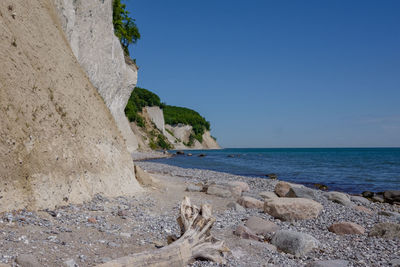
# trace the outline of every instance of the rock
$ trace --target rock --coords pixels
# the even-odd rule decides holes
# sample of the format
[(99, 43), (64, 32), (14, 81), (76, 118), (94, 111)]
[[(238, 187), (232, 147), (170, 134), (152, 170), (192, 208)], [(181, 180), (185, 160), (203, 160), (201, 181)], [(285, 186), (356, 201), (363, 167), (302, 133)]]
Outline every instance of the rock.
[(321, 204), (313, 200), (302, 198), (276, 198), (278, 199), (273, 199), (264, 203), (264, 212), (265, 212), (276, 218), (287, 221), (290, 220), (301, 220), (317, 218), (323, 207)]
[(244, 212), (246, 211), (244, 207), (235, 202), (231, 202), (226, 206), (229, 208), (234, 210), (238, 212)]
[(241, 196), (242, 194), (242, 187), (238, 186), (240, 185), (236, 185), (230, 184), (229, 183), (227, 184), (222, 185), (225, 186), (231, 193), (234, 198), (237, 198)]
[(232, 181), (234, 182), (229, 182), (228, 184), (235, 187), (237, 186), (240, 187), (243, 192), (247, 192), (250, 191), (250, 187), (249, 186), (246, 182), (238, 181)]
[(132, 237), (131, 233), (122, 232), (121, 231), (120, 236), (127, 238), (131, 238)]
[(400, 202), (400, 190), (388, 190), (390, 191), (385, 191), (383, 195), (385, 202), (392, 204), (394, 202)]
[(228, 198), (232, 196), (232, 194), (229, 188), (226, 188), (225, 186), (214, 184), (213, 184), (209, 186), (208, 185), (207, 194), (211, 195), (215, 195), (224, 198)]
[(278, 175), (274, 173), (269, 173), (271, 174), (266, 174), (266, 178), (267, 177), (270, 179), (276, 180), (278, 177)]
[(97, 222), (96, 218), (92, 217), (88, 218), (87, 222), (88, 220), (88, 222), (93, 224), (97, 223)]
[(277, 195), (281, 197), (285, 197), (291, 188), (290, 184), (286, 182), (281, 181), (279, 182), (278, 182), (276, 186), (274, 191)]
[(278, 197), (274, 192), (266, 191), (262, 191), (264, 192), (260, 192), (259, 195), (261, 197), (266, 201), (271, 199), (278, 198)]
[(358, 196), (351, 196), (350, 199), (351, 201), (365, 205), (371, 204), (370, 203), (370, 201), (364, 197)]
[(74, 260), (73, 259), (69, 259), (63, 262), (63, 263), (65, 267), (78, 267), (78, 266)]
[(135, 170), (136, 178), (139, 183), (144, 186), (160, 187), (160, 183), (147, 172), (141, 168), (137, 165), (134, 166)]
[(396, 223), (379, 223), (375, 225), (374, 225), (370, 232), (369, 231), (369, 236), (373, 236), (380, 237), (388, 239), (400, 238), (400, 224)]
[(192, 153), (188, 153), (187, 156), (189, 156), (189, 157), (194, 155)]
[(369, 209), (363, 206), (355, 206), (354, 208), (355, 210), (369, 214), (373, 214), (372, 210)]
[(258, 235), (264, 235), (264, 236), (270, 233), (278, 231), (281, 228), (273, 222), (265, 220), (261, 218), (254, 216), (250, 216), (252, 217), (249, 217), (245, 224), (245, 226), (251, 230), (254, 233)]
[(380, 215), (387, 216), (397, 218), (395, 219), (400, 220), (400, 213), (387, 211), (381, 211), (377, 213)]
[(41, 264), (40, 264), (34, 255), (30, 254), (19, 254), (16, 259), (16, 263), (18, 264), (22, 267), (39, 267), (43, 265)]
[(265, 203), (257, 199), (251, 197), (245, 196), (241, 196), (237, 201), (239, 204), (246, 208), (259, 209), (263, 209), (264, 204)]
[(193, 184), (189, 184), (186, 189), (186, 191), (191, 192), (201, 192), (203, 190), (203, 186), (201, 186)]
[(363, 193), (362, 191), (362, 196), (365, 198), (372, 198), (374, 195), (374, 193), (370, 191), (364, 191)]
[(370, 199), (374, 202), (380, 203), (384, 203), (385, 201), (383, 195), (384, 194), (376, 194)]
[(207, 155), (205, 154), (201, 153), (203, 154), (199, 154), (198, 157), (205, 157)]
[(328, 199), (332, 201), (340, 204), (345, 206), (349, 206), (350, 207), (354, 205), (351, 201), (349, 197), (345, 194), (340, 192), (331, 191), (333, 192), (328, 192), (324, 194)]
[(316, 183), (318, 184), (314, 184), (313, 186), (318, 189), (323, 191), (327, 191), (328, 190), (328, 186), (325, 186), (327, 185)]
[(298, 257), (303, 256), (312, 250), (318, 248), (320, 242), (310, 235), (303, 233), (285, 230), (278, 230), (274, 235), (271, 241), (271, 244), (275, 245), (278, 249), (283, 251), (294, 255)]
[(176, 154), (179, 155), (184, 155), (186, 153), (182, 151), (177, 151)]
[(349, 264), (349, 262), (345, 260), (318, 260), (320, 261), (315, 261), (309, 264), (308, 266), (311, 267), (347, 267)]
[(161, 248), (165, 246), (165, 244), (163, 242), (159, 241), (154, 241), (153, 243), (156, 248)]
[(128, 214), (127, 210), (118, 210), (117, 215), (121, 217), (125, 217), (129, 215)]
[(231, 154), (226, 157), (233, 158), (236, 156), (232, 154)]
[(286, 197), (292, 197), (313, 199), (316, 199), (316, 194), (314, 190), (306, 187), (291, 187), (289, 191), (286, 195)]
[(234, 234), (244, 239), (250, 239), (259, 241), (261, 239), (251, 231), (248, 227), (241, 225), (239, 225), (234, 232)]
[(390, 262), (390, 266), (396, 267), (400, 267), (400, 258), (394, 258), (396, 259), (392, 259)]
[(339, 235), (354, 234), (364, 234), (365, 231), (364, 227), (361, 226), (352, 222), (338, 222), (340, 223), (335, 223), (331, 225), (328, 229), (329, 231)]

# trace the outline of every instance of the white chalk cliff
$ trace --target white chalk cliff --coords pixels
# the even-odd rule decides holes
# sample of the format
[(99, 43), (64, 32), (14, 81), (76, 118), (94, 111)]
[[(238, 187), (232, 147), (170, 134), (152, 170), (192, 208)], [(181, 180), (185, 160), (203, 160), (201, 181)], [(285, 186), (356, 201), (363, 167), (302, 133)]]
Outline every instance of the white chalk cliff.
[[(108, 196), (133, 195), (142, 190), (136, 179), (132, 159), (115, 121), (118, 121), (117, 111), (121, 110), (129, 94), (129, 88), (136, 82), (135, 69), (126, 65), (108, 23), (111, 19), (111, 1), (56, 1), (60, 4), (66, 5), (65, 10), (68, 14), (62, 25), (75, 25), (67, 32), (72, 41), (70, 45), (61, 26), (53, 0), (1, 0), (0, 5), (0, 76), (0, 212), (13, 209), (41, 209), (85, 201), (91, 199), (97, 192)], [(111, 90), (101, 92), (110, 110), (106, 106), (102, 98), (92, 83), (98, 88)], [(100, 63), (108, 60), (112, 63), (105, 66)], [(76, 37), (77, 31), (81, 29), (83, 35)], [(114, 87), (120, 78), (124, 82)], [(109, 33), (100, 34), (101, 30)], [(87, 47), (82, 44), (88, 42)]]
[(76, 58), (85, 71), (93, 85), (95, 86), (110, 110), (124, 138), (129, 152), (137, 150), (138, 146), (138, 142), (129, 125), (129, 123), (124, 113), (124, 110), (132, 91), (136, 85), (137, 81), (137, 66), (132, 62), (125, 59), (124, 53), (119, 40), (114, 34), (114, 30), (112, 20), (112, 0), (53, 0), (56, 5), (61, 24)]

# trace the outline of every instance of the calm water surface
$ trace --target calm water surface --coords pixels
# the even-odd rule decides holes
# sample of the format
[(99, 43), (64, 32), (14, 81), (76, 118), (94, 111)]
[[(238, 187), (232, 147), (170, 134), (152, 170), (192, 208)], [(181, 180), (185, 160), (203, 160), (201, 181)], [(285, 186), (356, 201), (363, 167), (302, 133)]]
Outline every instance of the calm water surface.
[[(290, 181), (311, 186), (316, 183), (326, 184), (330, 190), (337, 190), (352, 193), (360, 193), (367, 190), (377, 192), (391, 189), (400, 191), (400, 148), (315, 148), (309, 149), (301, 148), (269, 149), (261, 148), (259, 149), (234, 149), (185, 151), (185, 153), (192, 153), (193, 157), (183, 156), (177, 156), (166, 159), (158, 159), (153, 161), (188, 168), (206, 169), (253, 177), (263, 177), (269, 173), (276, 173), (280, 180)], [(206, 158), (197, 156), (202, 153), (206, 154)], [(235, 157), (227, 157), (232, 154)]]

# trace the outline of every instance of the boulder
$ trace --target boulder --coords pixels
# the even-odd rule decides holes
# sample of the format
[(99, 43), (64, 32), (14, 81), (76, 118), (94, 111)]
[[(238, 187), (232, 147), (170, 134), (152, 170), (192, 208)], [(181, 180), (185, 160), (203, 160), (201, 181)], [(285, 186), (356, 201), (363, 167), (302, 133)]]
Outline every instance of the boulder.
[(354, 205), (351, 201), (347, 194), (346, 194), (339, 192), (331, 191), (333, 192), (328, 192), (324, 194), (328, 199), (332, 201), (340, 204), (345, 206), (349, 206), (350, 207)]
[(373, 214), (373, 211), (363, 206), (354, 206), (354, 208), (355, 210), (369, 214)]
[(186, 191), (191, 192), (201, 192), (203, 190), (203, 186), (199, 185), (191, 184), (189, 184), (186, 189)]
[(274, 199), (274, 198), (278, 198), (278, 197), (274, 192), (266, 191), (262, 191), (264, 192), (260, 192), (259, 195), (261, 197), (265, 200)]
[(246, 208), (259, 209), (263, 209), (264, 204), (265, 203), (257, 199), (251, 197), (245, 196), (241, 196), (237, 201), (239, 204)]
[(321, 184), (317, 183), (313, 185), (314, 187), (318, 189), (323, 191), (327, 191), (328, 190), (328, 186), (327, 186), (323, 184)]
[(400, 190), (388, 190), (390, 191), (385, 191), (383, 195), (385, 202), (390, 203), (396, 202), (400, 202)]
[(228, 184), (235, 187), (237, 186), (240, 187), (243, 192), (247, 192), (250, 191), (250, 187), (249, 186), (246, 182), (238, 181), (231, 181), (233, 182), (229, 182)]
[(288, 197), (295, 198), (293, 197), (301, 198), (316, 199), (316, 195), (315, 190), (305, 187), (291, 187), (289, 191), (286, 195), (286, 197)]
[(301, 220), (317, 218), (323, 207), (321, 204), (313, 200), (302, 198), (276, 198), (278, 199), (273, 199), (264, 203), (264, 212), (265, 212), (276, 218), (287, 221), (290, 220)]
[(364, 234), (365, 231), (364, 227), (361, 226), (352, 222), (338, 222), (340, 223), (335, 223), (331, 225), (328, 229), (329, 231), (339, 235), (354, 234)]
[(145, 186), (160, 187), (160, 183), (147, 172), (140, 167), (136, 165), (135, 166), (135, 172), (137, 181), (142, 185)]
[(285, 197), (288, 193), (291, 188), (291, 186), (290, 184), (286, 182), (281, 181), (276, 184), (274, 192), (280, 197)]
[(34, 255), (30, 254), (21, 254), (17, 256), (16, 261), (17, 264), (22, 267), (39, 267), (43, 265), (41, 264), (40, 264)]
[(382, 237), (382, 238), (391, 239), (400, 238), (400, 224), (396, 223), (379, 223), (375, 225), (374, 226), (369, 233), (369, 236)]
[(235, 235), (240, 237), (244, 239), (250, 239), (259, 241), (261, 239), (247, 227), (242, 225), (239, 225), (234, 232)]
[(237, 198), (241, 196), (242, 194), (242, 187), (238, 185), (233, 184), (229, 184), (230, 183), (222, 185), (225, 186), (227, 190), (229, 190), (234, 198)]
[(303, 233), (285, 230), (278, 230), (274, 235), (270, 243), (274, 245), (280, 250), (292, 254), (296, 256), (303, 256), (312, 250), (318, 248), (320, 242), (310, 235)]
[(309, 267), (347, 267), (349, 264), (349, 262), (345, 260), (317, 260), (319, 261), (315, 261), (307, 265)]
[(269, 173), (271, 174), (266, 174), (266, 178), (267, 177), (270, 179), (276, 180), (278, 177), (278, 175), (274, 173)]
[(212, 195), (213, 195), (224, 198), (228, 198), (232, 196), (230, 189), (222, 185), (213, 184), (209, 186), (208, 185), (207, 194)]
[(239, 204), (235, 202), (231, 202), (226, 206), (230, 209), (232, 209), (238, 212), (245, 212), (245, 208)]
[(378, 194), (378, 193), (374, 195), (371, 199), (373, 202), (382, 203), (386, 202), (385, 201), (383, 195), (384, 194)]
[(374, 193), (370, 191), (364, 191), (363, 193), (362, 191), (362, 196), (366, 198), (372, 198), (374, 195)]
[(370, 203), (370, 202), (367, 198), (359, 196), (351, 196), (350, 199), (351, 201), (365, 205), (371, 204)]
[(253, 232), (258, 235), (266, 235), (269, 233), (275, 232), (279, 230), (281, 228), (273, 222), (265, 220), (261, 218), (254, 216), (250, 216), (244, 225), (247, 227)]

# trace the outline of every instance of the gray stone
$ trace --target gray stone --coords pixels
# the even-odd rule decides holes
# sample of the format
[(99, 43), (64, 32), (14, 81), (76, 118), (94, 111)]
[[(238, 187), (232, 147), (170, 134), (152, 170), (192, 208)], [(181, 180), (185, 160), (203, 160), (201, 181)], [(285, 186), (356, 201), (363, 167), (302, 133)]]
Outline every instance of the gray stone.
[(38, 267), (42, 266), (37, 260), (35, 256), (31, 254), (20, 254), (16, 259), (16, 263), (20, 265), (22, 267)]
[(313, 199), (315, 200), (316, 199), (316, 195), (315, 190), (305, 187), (294, 187), (292, 186), (286, 196), (287, 197), (292, 197)]
[(375, 225), (374, 225), (369, 234), (369, 236), (373, 236), (380, 237), (388, 239), (391, 239), (400, 238), (400, 224), (396, 223), (379, 223)]
[(278, 197), (274, 192), (268, 191), (262, 191), (264, 192), (260, 192), (259, 195), (261, 197), (266, 201), (270, 199), (278, 198)]
[(245, 224), (245, 226), (252, 230), (255, 234), (259, 235), (266, 235), (270, 233), (278, 231), (281, 228), (273, 222), (265, 220), (261, 218), (254, 216), (250, 216), (252, 217), (249, 217)]
[(396, 267), (400, 267), (400, 258), (395, 258), (397, 259), (392, 259), (390, 262), (390, 266)]
[(69, 259), (63, 262), (63, 263), (65, 267), (78, 267), (77, 262), (76, 264), (75, 260), (71, 259)]
[(309, 264), (308, 266), (311, 267), (347, 267), (349, 264), (349, 262), (345, 260), (318, 260), (320, 261), (315, 261)]
[(377, 214), (390, 217), (393, 217), (397, 219), (400, 219), (400, 213), (388, 211), (381, 211)]
[(215, 195), (224, 198), (228, 198), (232, 196), (231, 191), (227, 188), (223, 186), (215, 184), (211, 185), (210, 185), (207, 190), (207, 194), (211, 195)]
[(237, 201), (238, 203), (246, 208), (257, 209), (263, 209), (264, 204), (265, 203), (257, 199), (251, 197), (245, 196), (241, 196)]
[(234, 232), (234, 234), (244, 239), (250, 239), (259, 241), (259, 237), (247, 227), (242, 225), (239, 225)]
[(318, 248), (319, 244), (318, 240), (316, 240), (313, 236), (303, 233), (285, 230), (278, 230), (274, 235), (271, 241), (271, 244), (275, 245), (278, 249), (296, 256), (304, 256), (313, 249)]
[(370, 202), (367, 198), (359, 196), (351, 196), (350, 199), (351, 201), (362, 204), (366, 205), (370, 204)]
[(391, 203), (396, 202), (400, 202), (400, 190), (387, 190), (389, 191), (385, 191), (383, 195), (385, 202)]
[(320, 203), (316, 202), (316, 201), (304, 198), (278, 198), (265, 201), (264, 206), (264, 212), (265, 212), (276, 218), (287, 221), (298, 220), (305, 220), (310, 219), (317, 218), (323, 207)]
[(203, 187), (198, 185), (193, 184), (189, 184), (186, 189), (186, 191), (191, 192), (201, 192), (203, 189)]
[(238, 212), (244, 212), (247, 210), (244, 207), (239, 204), (235, 202), (231, 202), (226, 206), (229, 208), (234, 210)]
[(351, 207), (355, 205), (351, 202), (351, 201), (347, 194), (342, 193), (333, 191), (334, 192), (328, 192), (324, 194), (328, 199), (334, 202), (338, 203), (342, 205)]
[(383, 195), (379, 195), (377, 194), (373, 196), (372, 199), (373, 202), (384, 203), (385, 201)]

